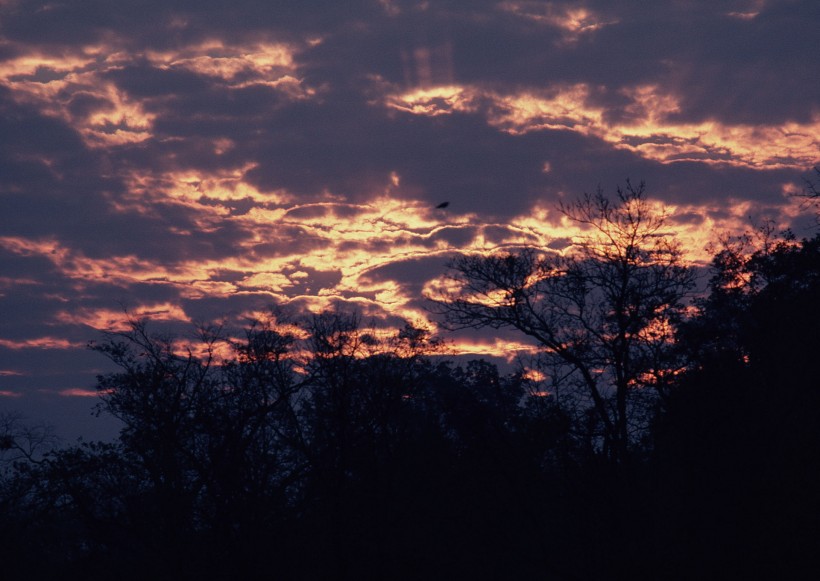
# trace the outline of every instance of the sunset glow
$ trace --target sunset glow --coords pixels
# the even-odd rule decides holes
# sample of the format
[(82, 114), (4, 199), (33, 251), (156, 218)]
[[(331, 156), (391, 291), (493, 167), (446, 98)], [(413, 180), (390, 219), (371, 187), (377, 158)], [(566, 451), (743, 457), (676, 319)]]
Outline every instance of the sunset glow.
[[(128, 317), (147, 317), (169, 333), (220, 320), (236, 329), (276, 304), (304, 314), (350, 309), (390, 331), (407, 319), (445, 335), (427, 300), (450, 285), (445, 264), (459, 253), (488, 254), (527, 247), (566, 253), (589, 233), (560, 213), (558, 206), (600, 186), (610, 193), (626, 179), (645, 180), (651, 202), (668, 213), (666, 234), (682, 244), (688, 263), (706, 266), (718, 235), (739, 232), (766, 221), (804, 236), (814, 219), (798, 198), (812, 167), (820, 162), (820, 93), (808, 47), (798, 48), (781, 34), (807, 39), (818, 30), (812, 19), (762, 1), (738, 1), (721, 8), (691, 5), (641, 10), (601, 3), (510, 1), (444, 6), (431, 2), (379, 1), (318, 17), (306, 7), (265, 11), (245, 1), (212, 15), (207, 7), (147, 10), (105, 8), (92, 18), (77, 1), (51, 5), (26, 0), (0, 4), (0, 193), (5, 204), (0, 223), (0, 297), (4, 318), (0, 341), (0, 394), (24, 398), (47, 382), (63, 397), (88, 397), (97, 367), (84, 345), (104, 331), (122, 330)], [(451, 340), (453, 354), (512, 360), (532, 346), (480, 334)], [(37, 357), (60, 353), (51, 363)]]
[(534, 131), (570, 131), (600, 139), (647, 159), (664, 163), (693, 162), (766, 169), (794, 168), (798, 171), (816, 162), (820, 141), (820, 113), (815, 113), (808, 122), (771, 125), (728, 125), (716, 119), (695, 123), (676, 123), (671, 120), (682, 110), (677, 97), (658, 86), (639, 86), (622, 89), (621, 93), (632, 102), (624, 108), (629, 121), (614, 122), (607, 119), (607, 109), (591, 103), (590, 86), (582, 84), (554, 88), (540, 95), (532, 93), (504, 95), (463, 87), (450, 86), (421, 90), (390, 97), (387, 105), (410, 114), (434, 116), (477, 110), (479, 100), (493, 103), (486, 123), (517, 136)]

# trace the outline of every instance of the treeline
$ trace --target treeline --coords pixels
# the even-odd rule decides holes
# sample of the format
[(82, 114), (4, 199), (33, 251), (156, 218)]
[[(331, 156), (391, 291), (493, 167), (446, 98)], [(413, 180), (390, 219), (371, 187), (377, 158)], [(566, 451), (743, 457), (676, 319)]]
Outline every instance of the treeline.
[[(114, 443), (89, 443), (32, 454), (41, 435), (7, 420), (0, 442), (5, 460), (0, 491), (0, 552), (4, 579), (664, 579), (813, 578), (820, 574), (820, 388), (814, 359), (820, 351), (820, 237), (799, 241), (790, 237), (736, 240), (715, 254), (708, 291), (691, 305), (681, 301), (691, 279), (668, 262), (658, 271), (660, 251), (581, 255), (569, 264), (521, 254), (453, 264), (471, 286), (444, 304), (464, 322), (535, 328), (545, 355), (509, 375), (484, 360), (455, 365), (430, 333), (409, 325), (389, 336), (364, 324), (355, 314), (334, 312), (294, 320), (276, 312), (237, 338), (219, 329), (201, 329), (195, 341), (155, 335), (144, 321), (92, 347), (116, 363), (120, 371), (99, 378), (100, 412), (116, 415), (125, 425)], [(588, 309), (612, 299), (621, 302), (596, 312), (598, 327), (583, 335)], [(473, 291), (498, 302), (470, 301)], [(673, 293), (662, 277), (671, 274), (677, 285)], [(499, 285), (512, 289), (505, 299)]]

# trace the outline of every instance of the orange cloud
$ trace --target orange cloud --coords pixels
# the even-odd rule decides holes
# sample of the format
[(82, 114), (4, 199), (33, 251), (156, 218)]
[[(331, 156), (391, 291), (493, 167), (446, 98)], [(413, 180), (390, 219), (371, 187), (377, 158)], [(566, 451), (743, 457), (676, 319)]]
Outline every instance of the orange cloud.
[[(101, 76), (106, 73), (120, 69), (134, 59), (134, 55), (122, 51), (115, 44), (86, 46), (51, 54), (19, 45), (20, 55), (0, 63), (0, 85), (9, 88), (13, 99), (34, 104), (45, 114), (62, 119), (77, 129), (90, 147), (103, 147), (142, 142), (152, 137), (156, 115), (148, 110), (148, 100), (135, 99)], [(287, 44), (262, 42), (230, 45), (216, 40), (172, 51), (162, 52), (148, 50), (143, 56), (148, 62), (160, 69), (182, 69), (217, 80), (232, 88), (241, 88), (257, 84), (273, 87), (293, 100), (312, 98), (317, 90), (306, 86), (296, 76), (295, 54), (298, 48)], [(78, 113), (72, 110), (72, 100), (79, 95), (98, 103), (89, 111)], [(227, 144), (223, 141), (216, 146), (224, 148)]]
[(509, 363), (514, 362), (518, 356), (535, 355), (539, 349), (537, 346), (525, 343), (514, 341), (507, 341), (496, 338), (492, 341), (469, 340), (465, 339), (455, 341), (451, 345), (453, 351), (460, 355), (482, 356), (489, 357), (497, 357), (505, 360)]
[(527, 0), (501, 2), (499, 8), (522, 18), (554, 27), (563, 31), (565, 35), (565, 41), (575, 41), (583, 34), (593, 32), (605, 26), (617, 23), (616, 20), (605, 21), (598, 13), (581, 6), (557, 6), (552, 2), (547, 2)]
[(448, 85), (414, 90), (406, 93), (389, 95), (386, 99), (386, 105), (397, 110), (415, 114), (421, 114), (431, 116), (446, 115), (455, 112), (467, 112), (475, 110), (476, 106), (474, 102), (476, 95), (467, 88), (454, 85)]
[(46, 255), (51, 255), (61, 251), (64, 252), (60, 247), (59, 242), (52, 238), (32, 239), (21, 237), (0, 237), (0, 246), (13, 253), (23, 256)]
[[(243, 215), (231, 216), (196, 197), (197, 193), (230, 200), (241, 191), (260, 201), (267, 195), (244, 183), (241, 169), (235, 173), (206, 176), (175, 173), (157, 177), (183, 203), (202, 209), (203, 216), (235, 221), (249, 234), (247, 240), (238, 243), (232, 256), (221, 258), (193, 258), (165, 266), (129, 255), (98, 258), (87, 257), (53, 239), (0, 238), (0, 246), (21, 255), (46, 257), (82, 290), (100, 280), (126, 288), (136, 282), (173, 286), (183, 298), (227, 297), (243, 293), (266, 294), (276, 303), (296, 302), (314, 312), (320, 312), (339, 300), (354, 302), (366, 313), (385, 312), (408, 320), (425, 321), (429, 315), (417, 306), (419, 299), (397, 281), (372, 274), (380, 269), (395, 263), (448, 254), (455, 250), (439, 235), (449, 229), (463, 230), (471, 236), (457, 250), (485, 254), (524, 246), (547, 248), (557, 240), (565, 241), (554, 247), (558, 252), (586, 233), (554, 208), (536, 204), (530, 211), (501, 223), (481, 223), (476, 216), (435, 213), (428, 204), (392, 197), (390, 189), (400, 187), (401, 176), (392, 171), (384, 194), (366, 205), (331, 201), (289, 206), (287, 194), (273, 196), (274, 201), (264, 207), (256, 206)], [(739, 203), (719, 222), (715, 217), (717, 208), (694, 206), (670, 206), (670, 229), (684, 245), (692, 262), (704, 262), (710, 258), (704, 249), (719, 228), (744, 226), (750, 206)], [(54, 321), (103, 329), (125, 329), (126, 315), (119, 309), (63, 308)], [(129, 315), (189, 323), (190, 317), (179, 304), (166, 302), (137, 305)], [(430, 272), (423, 293), (433, 297), (441, 285), (453, 284), (440, 272)], [(464, 346), (487, 355), (504, 352), (506, 347)], [(271, 256), (256, 249), (266, 244), (276, 247)]]
[(557, 86), (546, 90), (503, 94), (472, 87), (451, 85), (389, 94), (385, 97), (384, 106), (411, 114), (432, 116), (443, 115), (458, 111), (475, 111), (480, 99), (494, 104), (487, 114), (487, 123), (513, 135), (544, 130), (565, 130), (603, 139), (617, 148), (631, 151), (645, 158), (665, 163), (688, 161), (762, 169), (792, 168), (801, 171), (817, 162), (818, 156), (817, 136), (820, 132), (820, 113), (815, 114), (809, 123), (790, 122), (780, 125), (749, 125), (724, 123), (716, 119), (696, 123), (673, 121), (673, 115), (681, 110), (678, 97), (657, 85), (640, 85), (623, 92), (632, 102), (626, 109), (626, 120), (610, 120), (603, 105), (592, 104), (590, 86), (584, 83)]
[[(106, 55), (101, 54), (102, 47), (87, 47), (69, 55), (44, 55), (39, 53), (25, 54), (16, 58), (0, 63), (0, 85), (10, 88), (12, 98), (21, 101), (35, 103), (43, 113), (62, 119), (76, 128), (85, 138), (89, 146), (106, 146), (143, 141), (151, 136), (154, 116), (146, 111), (141, 103), (129, 97), (112, 83), (100, 80), (98, 74), (119, 66), (117, 53)], [(93, 98), (99, 104), (85, 115), (72, 113), (70, 107), (72, 98), (77, 95)]]
[(177, 321), (189, 323), (190, 319), (179, 305), (170, 303), (159, 303), (139, 305), (128, 311), (100, 308), (95, 309), (85, 308), (77, 308), (59, 312), (54, 319), (58, 322), (66, 324), (84, 325), (101, 330), (124, 331), (130, 328), (128, 323), (129, 319), (148, 318), (159, 321)]
[(817, 161), (817, 135), (820, 130), (820, 113), (806, 124), (792, 122), (777, 126), (724, 124), (717, 120), (694, 123), (681, 123), (670, 121), (671, 115), (680, 111), (679, 99), (655, 85), (633, 87), (628, 95), (633, 101), (627, 110), (631, 115), (629, 121), (607, 121), (602, 107), (588, 104), (589, 88), (584, 84), (565, 87), (556, 94), (538, 95), (529, 93), (497, 97), (499, 113), (489, 119), (490, 123), (514, 134), (544, 129), (564, 129), (598, 137), (613, 144), (618, 148), (630, 150), (645, 158), (667, 163), (686, 161), (772, 169), (786, 167), (801, 170)]
[[(115, 207), (121, 211), (135, 211), (145, 214), (154, 211), (146, 201), (156, 200), (166, 203), (170, 200), (189, 207), (194, 207), (208, 218), (215, 217), (221, 219), (228, 215), (228, 210), (223, 206), (210, 206), (202, 204), (202, 200), (222, 202), (235, 201), (248, 199), (266, 205), (281, 205), (292, 201), (294, 196), (283, 190), (262, 192), (254, 186), (244, 181), (245, 174), (256, 167), (257, 163), (249, 162), (239, 167), (210, 171), (172, 171), (160, 174), (133, 173), (125, 177), (129, 186), (127, 201), (119, 201)], [(226, 152), (233, 148), (234, 144), (230, 139), (221, 138), (213, 141), (214, 151), (218, 154)], [(277, 218), (281, 217), (285, 210), (277, 210)], [(266, 211), (259, 208), (253, 208), (258, 211)]]
[(58, 395), (65, 397), (80, 397), (84, 398), (93, 397), (97, 397), (101, 394), (97, 390), (93, 389), (81, 388), (69, 388), (58, 391)]
[[(202, 197), (230, 201), (244, 194), (260, 202), (268, 196), (245, 183), (242, 168), (232, 172), (207, 175), (171, 173), (153, 179), (165, 186), (175, 200), (201, 211), (203, 228), (211, 221), (236, 221), (249, 236), (237, 245), (232, 256), (191, 258), (165, 266), (131, 255), (91, 258), (50, 238), (0, 237), (0, 246), (23, 256), (41, 255), (49, 260), (80, 289), (89, 288), (100, 279), (126, 288), (136, 282), (173, 286), (182, 297), (192, 300), (248, 293), (269, 295), (272, 301), (283, 303), (294, 301), (316, 313), (341, 300), (356, 304), (366, 314), (384, 313), (414, 321), (427, 321), (428, 314), (417, 306), (420, 296), (413, 296), (400, 282), (372, 274), (391, 264), (448, 254), (455, 250), (439, 235), (449, 229), (463, 230), (471, 236), (456, 250), (485, 254), (524, 246), (562, 250), (586, 233), (554, 208), (539, 204), (504, 223), (483, 223), (475, 216), (436, 213), (425, 203), (392, 197), (393, 188), (400, 188), (401, 176), (394, 171), (386, 179), (385, 192), (370, 203), (352, 204), (332, 200), (293, 206), (288, 194), (272, 194), (270, 202), (241, 215), (231, 216), (222, 206), (205, 204)], [(703, 263), (711, 259), (705, 248), (719, 230), (744, 228), (752, 204), (736, 202), (730, 208), (689, 205), (669, 206), (669, 231), (683, 244), (690, 262)], [(54, 322), (102, 329), (125, 330), (128, 317), (119, 309), (82, 307), (61, 309)], [(190, 322), (190, 317), (179, 303), (163, 302), (135, 306), (129, 315), (168, 321)], [(465, 343), (454, 346), (468, 354), (501, 356), (531, 348), (499, 343)], [(33, 341), (0, 343), (11, 348), (74, 348), (79, 344), (45, 338)], [(422, 290), (430, 297), (453, 283), (440, 272), (430, 272)], [(266, 244), (275, 246), (272, 256), (256, 249)], [(555, 101), (568, 98), (556, 93)], [(139, 187), (150, 189), (148, 180)]]
[(767, 0), (751, 0), (746, 10), (732, 11), (725, 14), (730, 17), (742, 20), (752, 20), (756, 18), (765, 7), (767, 3)]
[(253, 43), (237, 45), (229, 45), (220, 40), (213, 40), (196, 45), (185, 47), (179, 50), (162, 52), (150, 50), (145, 53), (148, 61), (161, 68), (180, 68), (189, 70), (205, 76), (216, 77), (226, 81), (231, 81), (242, 75), (250, 74), (263, 79), (281, 78), (284, 74), (295, 70), (294, 56), (296, 47), (282, 43)]
[(17, 340), (4, 339), (0, 339), (0, 347), (3, 347), (14, 350), (33, 349), (75, 349), (85, 347), (85, 343), (73, 341), (63, 338), (46, 336), (37, 338)]

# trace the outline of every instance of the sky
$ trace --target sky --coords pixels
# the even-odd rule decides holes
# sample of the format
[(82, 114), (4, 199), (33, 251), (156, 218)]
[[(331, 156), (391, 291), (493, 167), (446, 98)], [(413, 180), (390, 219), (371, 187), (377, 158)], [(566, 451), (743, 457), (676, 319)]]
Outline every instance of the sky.
[[(446, 265), (456, 252), (490, 252), (530, 245), (561, 250), (579, 233), (555, 207), (584, 193), (645, 181), (650, 199), (669, 208), (669, 231), (686, 247), (688, 260), (705, 265), (709, 241), (766, 219), (809, 236), (815, 223), (796, 197), (820, 160), (820, 3), (815, 0), (521, 1), (306, 0), (302, 1), (0, 0), (0, 411), (16, 411), (32, 421), (47, 421), (66, 439), (110, 434), (111, 421), (93, 417), (95, 375), (112, 368), (102, 356), (86, 348), (106, 330), (120, 330), (127, 315), (150, 318), (158, 330), (221, 321), (237, 329), (277, 304), (305, 314), (333, 307), (351, 309), (387, 328), (406, 320), (441, 330), (424, 296), (446, 277)], [(454, 351), (479, 356), (508, 356), (528, 347), (507, 336), (447, 335)]]

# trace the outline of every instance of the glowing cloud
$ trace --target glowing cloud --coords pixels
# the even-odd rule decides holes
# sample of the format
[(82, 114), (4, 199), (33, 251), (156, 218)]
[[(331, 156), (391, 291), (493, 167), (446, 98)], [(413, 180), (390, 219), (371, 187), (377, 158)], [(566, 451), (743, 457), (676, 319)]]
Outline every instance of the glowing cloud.
[(607, 25), (616, 24), (617, 20), (605, 20), (598, 14), (587, 8), (579, 6), (557, 6), (552, 2), (538, 2), (525, 0), (503, 2), (499, 5), (500, 9), (525, 19), (554, 27), (564, 32), (566, 40), (575, 41), (582, 34), (593, 32)]
[[(47, 5), (14, 1), (0, 24), (0, 186), (5, 212), (0, 215), (0, 301), (6, 314), (0, 348), (8, 358), (0, 367), (5, 389), (39, 388), (31, 361), (83, 360), (61, 351), (82, 349), (95, 330), (126, 330), (127, 317), (150, 317), (170, 333), (203, 320), (239, 326), (262, 315), (271, 302), (305, 314), (348, 305), (385, 330), (403, 318), (437, 331), (426, 310), (425, 296), (453, 289), (444, 265), (457, 252), (483, 254), (537, 247), (545, 252), (570, 252), (585, 232), (556, 211), (555, 203), (626, 176), (648, 179), (649, 192), (669, 202), (669, 230), (683, 246), (689, 262), (704, 265), (711, 256), (705, 249), (718, 232), (744, 230), (750, 214), (770, 213), (783, 229), (806, 218), (797, 201), (803, 174), (820, 161), (820, 114), (813, 72), (782, 32), (795, 29), (806, 39), (799, 16), (766, 0), (735, 0), (722, 6), (682, 2), (638, 8), (621, 3), (507, 0), (485, 3), (382, 0), (329, 9), (320, 17), (303, 2), (275, 12), (259, 3), (234, 3), (217, 18), (210, 3), (125, 13), (108, 8), (88, 15), (81, 1)], [(451, 352), (508, 358), (533, 348), (499, 339), (458, 338)], [(760, 87), (759, 94), (739, 94), (747, 85), (724, 82), (722, 70)], [(90, 390), (72, 388), (61, 395), (86, 398)], [(730, 43), (713, 33), (723, 30), (734, 34)], [(743, 111), (726, 111), (730, 97)], [(57, 386), (82, 385), (74, 376)]]
[(272, 80), (281, 79), (285, 74), (294, 70), (294, 49), (288, 45), (275, 43), (265, 43), (235, 46), (226, 45), (221, 41), (216, 40), (198, 45), (191, 46), (175, 52), (162, 52), (148, 51), (146, 55), (150, 62), (162, 68), (179, 68), (189, 70), (207, 76), (216, 77), (226, 81), (233, 81), (242, 76), (251, 76), (261, 79)]
[[(44, 53), (40, 50), (25, 52), (19, 56), (0, 63), (0, 85), (11, 89), (13, 97), (18, 101), (36, 104), (42, 112), (66, 121), (81, 133), (89, 146), (103, 147), (142, 142), (154, 136), (153, 128), (157, 115), (149, 111), (151, 105), (156, 106), (158, 98), (134, 98), (104, 76), (135, 62), (135, 55), (118, 50), (118, 46), (90, 45), (69, 52)], [(242, 88), (257, 84), (272, 87), (294, 99), (309, 98), (316, 91), (305, 86), (295, 76), (294, 47), (279, 43), (261, 43), (242, 45), (227, 45), (218, 40), (167, 52), (146, 51), (143, 58), (159, 70), (183, 70), (224, 83), (230, 88)], [(224, 141), (214, 143), (216, 147), (224, 148), (230, 144)]]
[[(43, 55), (39, 53), (28, 54), (0, 63), (0, 85), (11, 89), (11, 95), (18, 101), (36, 104), (43, 113), (59, 118), (74, 126), (86, 138), (88, 145), (97, 147), (139, 142), (150, 137), (154, 116), (146, 112), (141, 103), (129, 97), (114, 84), (97, 78), (99, 74), (118, 66), (118, 54), (103, 56), (99, 46), (85, 48), (74, 54), (63, 56)], [(77, 98), (89, 104), (80, 111), (74, 106)]]
[(148, 318), (155, 321), (164, 321), (191, 322), (189, 318), (178, 304), (163, 303), (161, 304), (141, 304), (126, 312), (122, 309), (117, 310), (101, 308), (92, 309), (88, 308), (77, 308), (70, 310), (64, 310), (57, 313), (55, 320), (60, 323), (76, 325), (84, 325), (101, 330), (124, 331), (129, 328), (127, 323), (128, 319)]
[(733, 125), (715, 120), (693, 123), (675, 121), (674, 116), (682, 110), (678, 98), (655, 85), (641, 85), (622, 92), (631, 102), (625, 109), (625, 120), (611, 119), (606, 108), (592, 102), (590, 85), (580, 83), (572, 85), (561, 85), (546, 90), (504, 94), (468, 87), (448, 86), (387, 95), (384, 103), (388, 107), (411, 114), (432, 116), (479, 110), (478, 103), (482, 100), (493, 103), (486, 116), (487, 123), (503, 131), (516, 135), (545, 130), (569, 131), (602, 139), (617, 148), (631, 151), (644, 158), (666, 163), (685, 161), (762, 169), (788, 168), (802, 170), (816, 162), (820, 143), (820, 112), (807, 123), (791, 122), (779, 125)]
[(37, 349), (72, 349), (84, 347), (85, 343), (70, 340), (60, 337), (45, 336), (31, 339), (16, 340), (4, 339), (0, 339), (0, 346), (12, 350)]
[(388, 107), (414, 114), (421, 114), (431, 116), (446, 115), (455, 112), (467, 112), (475, 109), (474, 101), (475, 95), (464, 87), (454, 86), (442, 86), (425, 89), (418, 89), (407, 93), (390, 95), (385, 101)]
[(529, 355), (533, 355), (538, 352), (539, 348), (537, 346), (520, 342), (496, 339), (492, 341), (462, 340), (457, 340), (452, 343), (451, 347), (454, 352), (463, 355), (475, 356), (494, 357), (505, 360), (510, 363), (514, 362), (516, 358)]
[(78, 388), (71, 388), (63, 389), (58, 391), (58, 395), (64, 397), (79, 397), (84, 398), (93, 397), (97, 397), (101, 394), (96, 390), (84, 388)]

